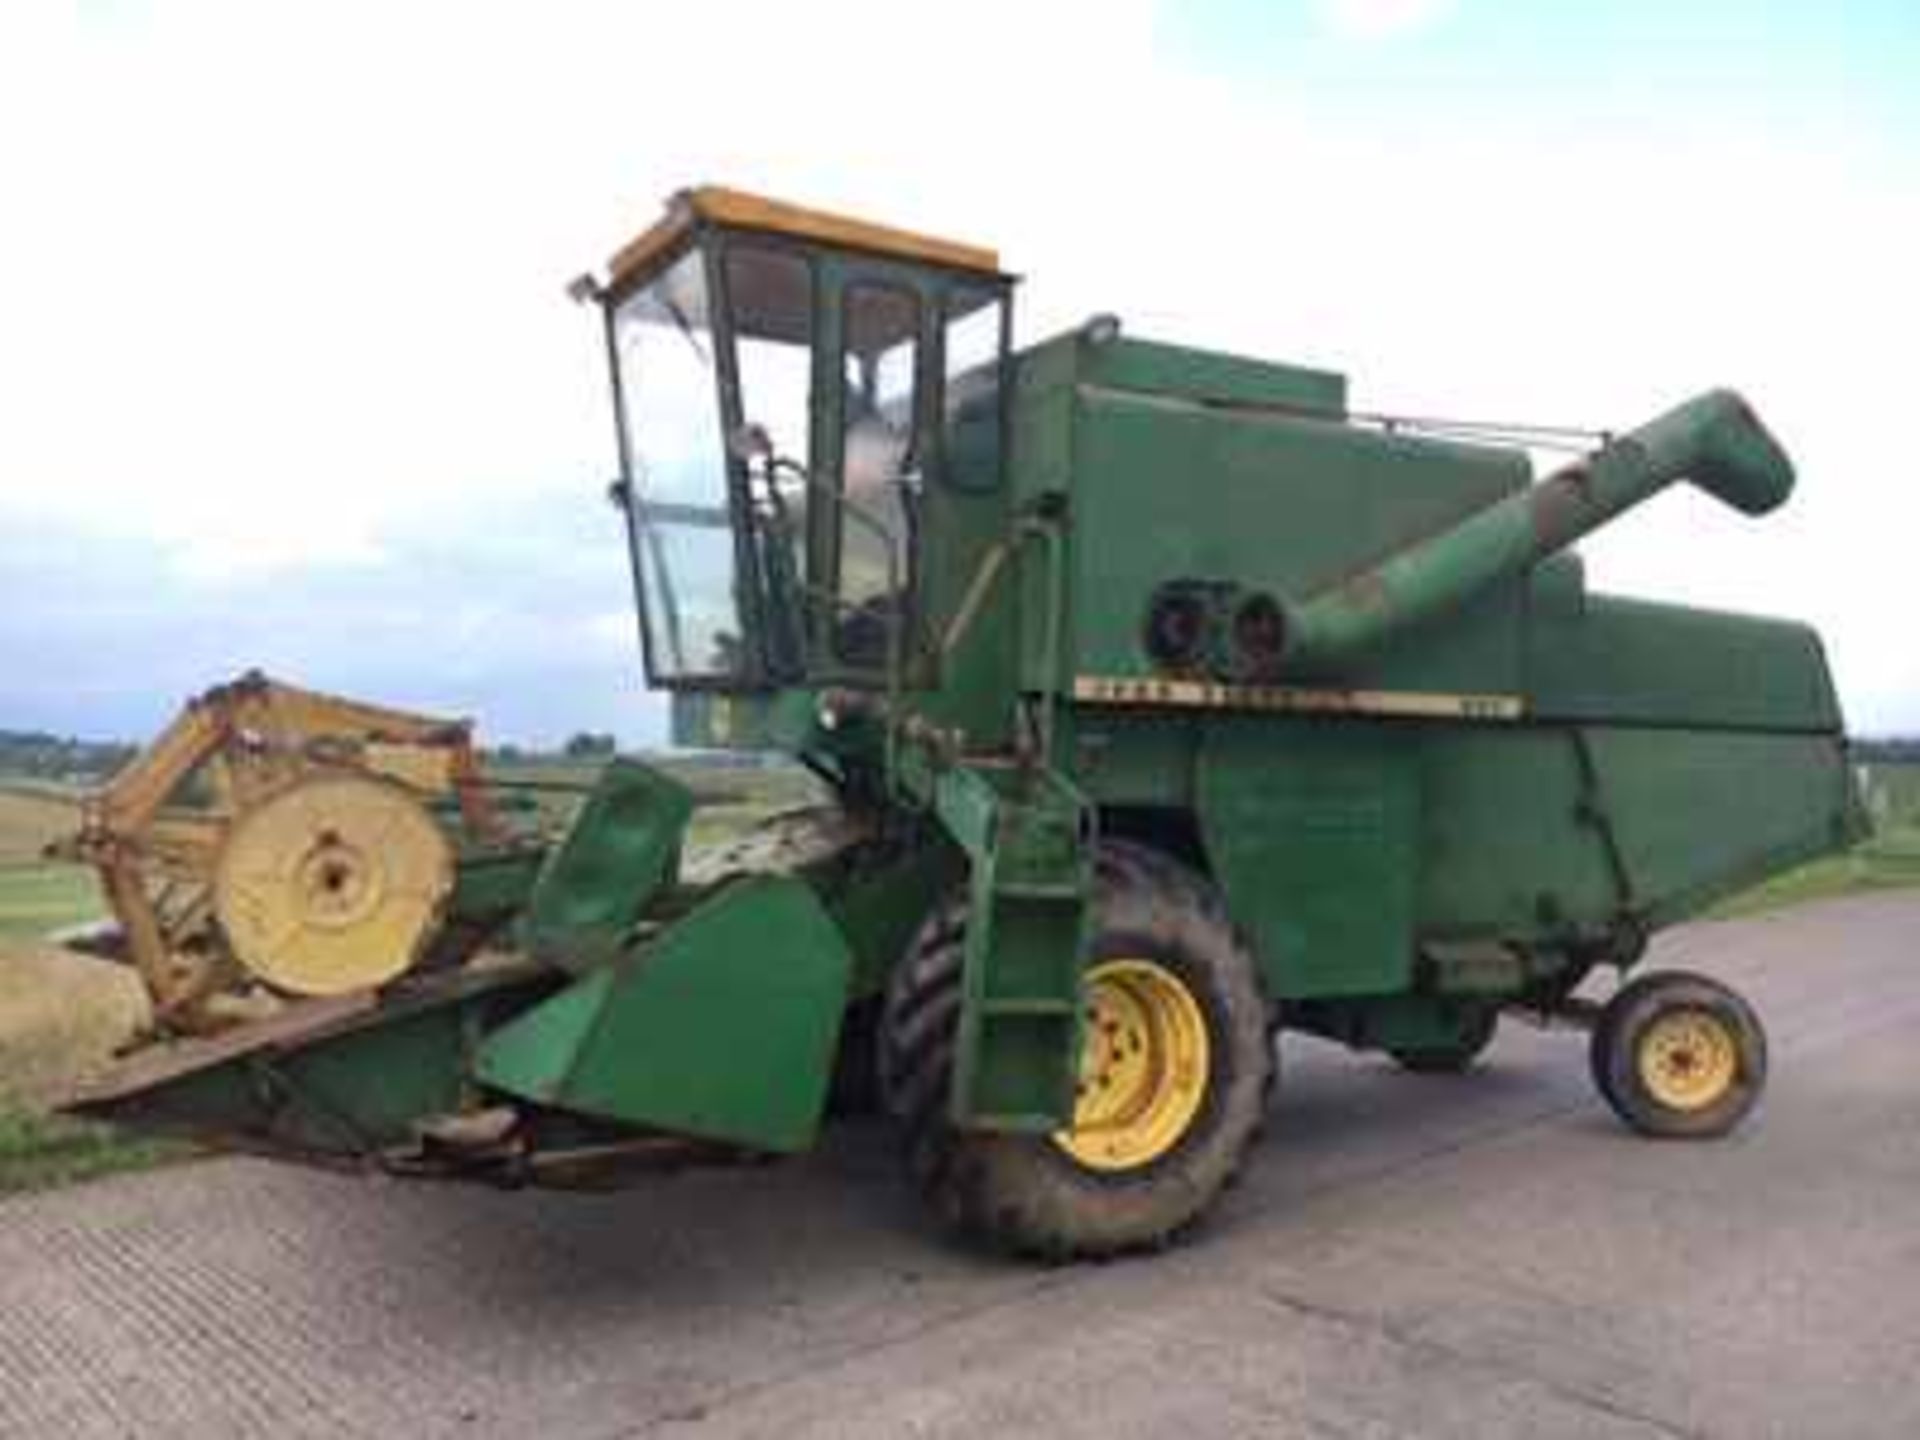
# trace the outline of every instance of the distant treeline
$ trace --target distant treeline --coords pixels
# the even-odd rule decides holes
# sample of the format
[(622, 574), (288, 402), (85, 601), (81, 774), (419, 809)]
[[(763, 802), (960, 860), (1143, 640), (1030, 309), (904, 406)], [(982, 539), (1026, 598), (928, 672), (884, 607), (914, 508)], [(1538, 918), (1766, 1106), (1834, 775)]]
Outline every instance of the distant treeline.
[(623, 752), (611, 733), (578, 732), (557, 749), (525, 746), (509, 742), (482, 748), (482, 758), (493, 765), (509, 767), (555, 765), (576, 769), (584, 765), (596, 770), (604, 763), (623, 753), (671, 768), (718, 769), (755, 769), (778, 768), (793, 762), (777, 752), (643, 749)]
[(110, 775), (134, 755), (135, 747), (124, 743), (90, 741), (43, 732), (0, 730), (0, 773), (39, 779), (95, 781)]
[[(137, 747), (124, 743), (86, 740), (44, 732), (0, 730), (0, 774), (55, 780), (97, 780), (110, 775), (135, 754)], [(490, 759), (508, 763), (537, 763), (548, 760), (588, 761), (608, 759), (617, 751), (613, 735), (581, 731), (556, 750), (505, 744), (487, 750)], [(1920, 764), (1920, 736), (1854, 737), (1850, 742), (1853, 755), (1862, 762)], [(754, 766), (766, 758), (752, 755), (729, 756), (702, 756), (710, 763)]]
[(1850, 741), (1850, 749), (1857, 760), (1873, 763), (1920, 763), (1920, 737), (1908, 736), (1855, 738)]

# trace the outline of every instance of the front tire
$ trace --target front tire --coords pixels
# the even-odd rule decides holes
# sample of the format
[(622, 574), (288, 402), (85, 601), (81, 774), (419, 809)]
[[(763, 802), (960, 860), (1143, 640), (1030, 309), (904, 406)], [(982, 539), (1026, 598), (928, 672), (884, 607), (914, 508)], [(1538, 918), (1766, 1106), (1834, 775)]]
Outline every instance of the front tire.
[(1754, 1009), (1734, 991), (1708, 976), (1676, 971), (1645, 975), (1621, 988), (1604, 1007), (1590, 1038), (1590, 1064), (1598, 1090), (1621, 1120), (1636, 1131), (1657, 1138), (1713, 1138), (1730, 1132), (1750, 1113), (1765, 1087), (1768, 1059), (1765, 1032)]
[(880, 1030), (882, 1096), (904, 1134), (910, 1173), (936, 1212), (962, 1235), (1022, 1254), (1059, 1260), (1108, 1256), (1165, 1244), (1193, 1222), (1230, 1182), (1259, 1131), (1274, 1067), (1265, 1004), (1252, 960), (1206, 881), (1155, 850), (1111, 841), (1096, 855), (1093, 932), (1085, 981), (1088, 1005), (1075, 1124), (1050, 1136), (972, 1131), (953, 1125), (948, 1109), (958, 1025), (966, 911), (963, 903), (944, 907), (929, 920), (890, 979)]

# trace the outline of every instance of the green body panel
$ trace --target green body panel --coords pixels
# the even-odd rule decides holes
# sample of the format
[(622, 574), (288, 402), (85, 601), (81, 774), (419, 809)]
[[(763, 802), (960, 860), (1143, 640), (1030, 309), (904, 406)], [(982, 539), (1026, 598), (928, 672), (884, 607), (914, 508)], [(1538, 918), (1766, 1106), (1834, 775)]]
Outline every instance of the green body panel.
[(317, 1156), (363, 1159), (414, 1142), (419, 1122), (462, 1109), (473, 1096), (468, 1066), (481, 1035), (551, 993), (557, 980), (553, 973), (522, 967), (474, 972), (395, 994), (380, 1008), (283, 1039), (263, 1037), (258, 1044), (235, 1046), (227, 1037), (173, 1042), (172, 1048), (142, 1055), (142, 1062), (164, 1061), (159, 1075), (138, 1090), (85, 1100), (78, 1108), (102, 1118), (162, 1130), (227, 1137), (246, 1144)]
[(533, 888), (521, 928), (521, 942), (534, 956), (577, 973), (612, 959), (654, 895), (674, 878), (682, 837), (692, 810), (692, 794), (672, 777), (636, 761), (619, 759), (607, 764), (562, 841), (549, 854)]
[(1489, 1002), (1479, 998), (1415, 993), (1401, 993), (1372, 998), (1361, 1004), (1310, 1000), (1296, 1005), (1289, 1012), (1289, 1025), (1359, 1049), (1442, 1050), (1458, 1045), (1485, 1020)]
[(1439, 936), (1491, 935), (1547, 944), (1570, 926), (1593, 932), (1618, 913), (1631, 913), (1647, 923), (1665, 923), (1781, 868), (1848, 842), (1853, 821), (1850, 769), (1835, 736), (1641, 727), (1541, 728), (1510, 735), (1459, 728), (1435, 737), (1424, 765), (1429, 795), (1420, 909), (1423, 933)]
[[(1244, 406), (1338, 418), (1346, 412), (1346, 377), (1336, 372), (1127, 337), (1099, 338), (1094, 326), (1053, 338), (1026, 352), (1020, 359), (1022, 396), (1071, 391), (1080, 386), (1224, 406)], [(1035, 457), (1016, 443), (1016, 453), (1023, 465)]]
[(1272, 996), (1283, 1000), (1312, 995), (1382, 994), (1406, 987), (1412, 970), (1420, 832), (1419, 750), (1406, 734), (1385, 726), (1300, 723), (1281, 733), (1257, 718), (1223, 718), (1206, 722), (1200, 740), (1195, 788), (1206, 851), (1235, 918), (1251, 936)]
[(819, 1122), (852, 968), (845, 941), (810, 888), (792, 878), (761, 876), (732, 883), (640, 947), (590, 971), (543, 1004), (485, 1038), (474, 1071), (482, 1083), (525, 1099), (602, 1118), (780, 1152), (809, 1145)]
[(1610, 728), (1593, 731), (1591, 743), (1599, 790), (1638, 909), (1655, 924), (1668, 924), (1771, 874), (1847, 843), (1851, 838), (1849, 805), (1855, 782), (1842, 744), (1829, 736)]
[(1590, 789), (1583, 777), (1579, 735), (1570, 728), (1422, 726), (1419, 737), (1424, 805), (1418, 881), (1418, 928), (1423, 935), (1442, 939), (1532, 937), (1557, 933), (1565, 917), (1578, 916), (1595, 926), (1617, 914), (1626, 902), (1615, 879), (1602, 835), (1581, 819), (1580, 803)]
[(1544, 719), (1661, 724), (1838, 733), (1842, 722), (1816, 632), (1802, 624), (1593, 595), (1572, 615), (1550, 602), (1534, 607), (1526, 660), (1529, 711)]
[(151, 1105), (138, 1112), (110, 1112), (111, 1117), (163, 1129), (176, 1114), (186, 1129), (268, 1138), (281, 1145), (311, 1153), (356, 1154), (407, 1140), (414, 1121), (458, 1108), (463, 1039), (457, 1010), (435, 1010), (306, 1046), (283, 1059), (242, 1061), (201, 1072), (151, 1097)]
[[(1781, 868), (1848, 843), (1858, 822), (1844, 747), (1833, 734), (1681, 728), (1163, 715), (1121, 716), (1093, 711), (1075, 716), (1076, 752), (1088, 758), (1077, 778), (1092, 802), (1108, 812), (1196, 816), (1206, 865), (1223, 889), (1230, 913), (1252, 938), (1271, 992), (1282, 999), (1385, 994), (1415, 983), (1415, 957), (1433, 947), (1473, 940), (1531, 948), (1551, 967), (1568, 946), (1595, 946), (1625, 923), (1637, 929), (1669, 922)], [(1460, 989), (1483, 989), (1486, 967), (1436, 968), (1425, 983)]]

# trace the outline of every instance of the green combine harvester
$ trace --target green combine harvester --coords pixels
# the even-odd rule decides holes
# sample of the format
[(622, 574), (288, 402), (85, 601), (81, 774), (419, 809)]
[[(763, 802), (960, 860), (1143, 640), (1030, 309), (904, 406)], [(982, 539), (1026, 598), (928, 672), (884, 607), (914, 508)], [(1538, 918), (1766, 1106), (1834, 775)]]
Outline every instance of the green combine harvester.
[(1131, 339), (1109, 318), (1013, 354), (1012, 283), (991, 252), (710, 187), (677, 195), (663, 219), (571, 291), (603, 320), (643, 656), (685, 746), (784, 752), (820, 778), (834, 803), (786, 814), (710, 853), (683, 853), (694, 798), (657, 768), (614, 762), (559, 836), (529, 825), (479, 766), (466, 728), (248, 678), (208, 694), (92, 804), (71, 850), (98, 865), (120, 921), (115, 950), (139, 968), (153, 997), (153, 1026), (71, 1109), (297, 1158), (501, 1184), (589, 1185), (661, 1167), (804, 1152), (830, 1115), (878, 1104), (898, 1129), (908, 1170), (939, 1216), (963, 1233), (1040, 1257), (1101, 1256), (1164, 1243), (1203, 1213), (1244, 1160), (1273, 1096), (1277, 1031), (1305, 1031), (1427, 1071), (1466, 1071), (1508, 1013), (1580, 1026), (1599, 1093), (1627, 1124), (1651, 1136), (1719, 1136), (1750, 1112), (1767, 1075), (1762, 1025), (1737, 994), (1698, 974), (1640, 974), (1599, 1004), (1582, 991), (1595, 970), (1632, 971), (1657, 928), (1864, 833), (1821, 642), (1807, 626), (1592, 594), (1571, 545), (1682, 479), (1749, 516), (1780, 506), (1795, 481), (1789, 459), (1739, 397), (1716, 390), (1629, 431), (1595, 437), (1537, 482), (1526, 451), (1551, 435), (1356, 414), (1340, 374)]

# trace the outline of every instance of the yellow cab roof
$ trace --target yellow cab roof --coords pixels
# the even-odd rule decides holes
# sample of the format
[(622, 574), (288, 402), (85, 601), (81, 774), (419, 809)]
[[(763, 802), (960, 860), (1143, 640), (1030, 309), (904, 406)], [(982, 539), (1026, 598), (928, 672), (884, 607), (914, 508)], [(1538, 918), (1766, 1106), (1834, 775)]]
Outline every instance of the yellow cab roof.
[(711, 223), (858, 249), (885, 256), (999, 275), (998, 255), (994, 250), (872, 223), (719, 186), (705, 185), (680, 191), (670, 199), (665, 216), (613, 255), (608, 265), (610, 286), (617, 288), (678, 245), (699, 223)]

